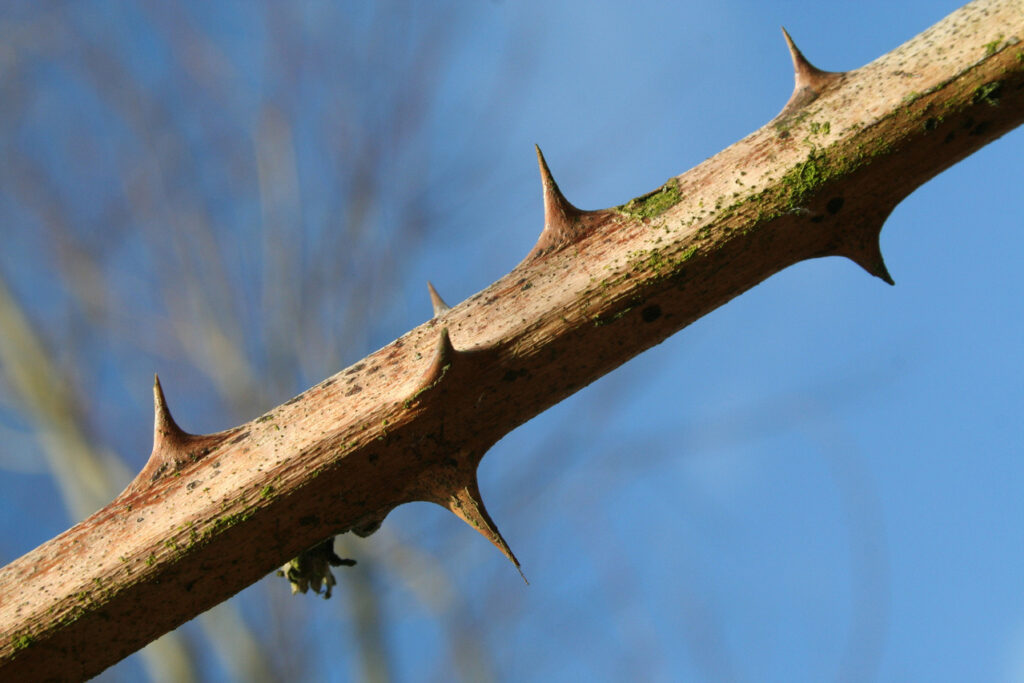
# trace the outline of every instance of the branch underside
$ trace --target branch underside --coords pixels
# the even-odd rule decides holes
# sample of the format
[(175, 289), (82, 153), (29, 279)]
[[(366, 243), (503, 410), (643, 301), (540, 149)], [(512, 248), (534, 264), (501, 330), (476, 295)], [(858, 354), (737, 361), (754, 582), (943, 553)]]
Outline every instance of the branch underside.
[(91, 676), (336, 533), (370, 533), (392, 508), (420, 499), (449, 507), (519, 565), (481, 501), (475, 470), (487, 449), (510, 430), (785, 267), (812, 257), (844, 256), (891, 284), (878, 244), (881, 226), (895, 205), (923, 182), (1021, 123), (1024, 115), (1024, 13), (1014, 1), (984, 1), (969, 5), (893, 52), (854, 72), (830, 73), (813, 68), (789, 40), (796, 74), (793, 97), (775, 120), (695, 168), (620, 207), (583, 212), (565, 200), (539, 150), (546, 223), (537, 245), (518, 267), (486, 289), (451, 309), (430, 286), (434, 318), (359, 362), (249, 423), (212, 435), (188, 435), (174, 423), (157, 382), (154, 450), (146, 467), (119, 498), (78, 525), (0, 570), (0, 672), (12, 681)]

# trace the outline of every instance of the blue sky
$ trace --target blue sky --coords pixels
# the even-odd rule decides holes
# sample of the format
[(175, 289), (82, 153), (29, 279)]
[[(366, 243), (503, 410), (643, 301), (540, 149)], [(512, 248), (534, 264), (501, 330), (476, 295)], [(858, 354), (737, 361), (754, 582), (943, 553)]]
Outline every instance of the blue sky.
[[(383, 533), (349, 547), (357, 558), (396, 562), (397, 548), (414, 547), (431, 559), (420, 577), (434, 596), (456, 593), (498, 680), (1024, 680), (1024, 503), (1022, 324), (1019, 312), (1024, 205), (1019, 178), (1024, 139), (1016, 130), (932, 180), (895, 209), (882, 234), (882, 249), (897, 286), (889, 287), (843, 259), (822, 259), (790, 267), (512, 433), (489, 452), (481, 467), (482, 494), (531, 582), (526, 587), (498, 553), (440, 508), (415, 504), (392, 512)], [(851, 70), (898, 46), (958, 7), (958, 2), (531, 2), (463, 2), (442, 35), (448, 60), (428, 93), (424, 126), (411, 145), (422, 152), (433, 227), (392, 277), (393, 294), (342, 358), (351, 363), (428, 318), (428, 278), (453, 305), (513, 268), (530, 249), (541, 225), (541, 197), (532, 145), (539, 143), (563, 192), (581, 208), (611, 207), (658, 186), (772, 119), (792, 89), (791, 66), (778, 26), (785, 25), (806, 56), (824, 70)], [(302, 220), (314, 226), (330, 187), (315, 128), (302, 124), (333, 90), (373, 100), (366, 117), (389, 107), (382, 90), (394, 75), (353, 30), (375, 21), (353, 2), (337, 13), (316, 2), (304, 4), (311, 60), (367, 53), (359, 71), (318, 79), (275, 67), (274, 22), (253, 19), (241, 3), (185, 12), (221, 49), (229, 82), (214, 118), (227, 127), (255, 127), (261, 100), (282, 92), (292, 99)], [(416, 564), (373, 575), (384, 609), (387, 647), (398, 680), (445, 680), (439, 659), (452, 613), (432, 611), (397, 574), (418, 575)], [(182, 362), (131, 360), (131, 379), (111, 383), (108, 417), (95, 417), (100, 433), (141, 415), (154, 369), (183, 401), (175, 416), (194, 431), (225, 428), (227, 417)], [(161, 18), (117, 3), (97, 3), (67, 24), (77, 33), (113, 36), (114, 53), (163, 101), (179, 96), (160, 89), (184, 62), (137, 28)], [(62, 126), (76, 107), (89, 117), (92, 93), (56, 78), (44, 62), (22, 88), (38, 95), (16, 143), (38, 157), (63, 193), (97, 191), (63, 148), (30, 131), (35, 120)], [(318, 640), (308, 647), (319, 679), (356, 680), (349, 595), (343, 589), (332, 601), (306, 600), (301, 608)], [(5, 473), (0, 502), (9, 561), (71, 523), (52, 511), (28, 518), (19, 512), (25, 498), (54, 492), (41, 474)], [(260, 209), (232, 196), (208, 149), (192, 146), (183, 161), (156, 147), (154, 166), (185, 163), (209, 192), (225, 185), (214, 215), (228, 248), (253, 236)], [(20, 290), (37, 320), (60, 331), (58, 299), (38, 270), (7, 257), (2, 264)], [(128, 248), (107, 278), (146, 300), (147, 276)], [(82, 153), (122, 146), (117, 127), (98, 114)], [(142, 466), (148, 427), (111, 441), (130, 466)], [(169, 106), (176, 136), (202, 135), (211, 118)], [(434, 21), (430, 4), (423, 9), (387, 7), (413, 37)], [(2, 233), (28, 254), (34, 240), (8, 200)], [(383, 205), (373, 223), (383, 243), (403, 214)], [(209, 681), (228, 675), (209, 652), (199, 656)], [(258, 624), (261, 603), (242, 595), (241, 612)], [(394, 163), (396, 193), (417, 169)], [(124, 359), (96, 354), (94, 362), (124, 373)], [(106, 674), (131, 678), (139, 665), (129, 662)], [(95, 161), (95, 184), (103, 185), (104, 164)], [(20, 418), (7, 417), (8, 432), (19, 433)], [(27, 437), (17, 442), (31, 460), (34, 450)]]

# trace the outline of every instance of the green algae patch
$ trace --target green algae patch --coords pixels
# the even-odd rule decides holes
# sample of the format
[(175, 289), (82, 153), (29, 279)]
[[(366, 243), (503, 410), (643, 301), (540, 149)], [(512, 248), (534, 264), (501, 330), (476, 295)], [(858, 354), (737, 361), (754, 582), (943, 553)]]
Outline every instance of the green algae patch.
[(972, 95), (972, 104), (976, 104), (982, 101), (991, 106), (999, 106), (1004, 84), (1002, 80), (996, 80), (977, 87)]
[(32, 636), (25, 634), (17, 634), (12, 636), (11, 640), (14, 652), (17, 652), (26, 649), (32, 645), (34, 641)]
[(827, 182), (840, 173), (834, 164), (830, 163), (823, 151), (817, 150), (812, 150), (805, 161), (799, 163), (789, 170), (781, 179), (780, 185), (787, 208), (791, 210), (801, 205), (805, 198), (812, 194)]
[(677, 180), (673, 178), (664, 184), (661, 188), (631, 200), (627, 203), (618, 207), (619, 211), (634, 218), (647, 219), (656, 217), (681, 201), (682, 196), (679, 190)]

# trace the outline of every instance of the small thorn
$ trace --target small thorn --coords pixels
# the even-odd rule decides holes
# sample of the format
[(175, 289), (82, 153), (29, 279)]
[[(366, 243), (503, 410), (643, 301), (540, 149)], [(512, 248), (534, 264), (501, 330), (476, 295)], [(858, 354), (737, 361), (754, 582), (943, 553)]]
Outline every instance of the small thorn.
[(448, 327), (442, 328), (436, 349), (432, 367), (441, 368), (450, 364), (456, 352), (450, 338)]
[(450, 306), (443, 300), (430, 281), (427, 282), (427, 284), (435, 318), (445, 313), (450, 310)]
[(781, 28), (792, 59), (794, 70), (794, 89), (792, 94), (781, 113), (785, 114), (808, 104), (819, 96), (828, 84), (840, 77), (843, 73), (824, 71), (817, 68), (806, 59), (784, 27)]
[(871, 275), (880, 279), (891, 286), (896, 285), (889, 272), (880, 252), (873, 258), (851, 259)]
[(544, 227), (537, 243), (531, 251), (527, 258), (543, 253), (555, 247), (574, 241), (581, 234), (580, 218), (587, 213), (577, 208), (568, 201), (561, 192), (551, 173), (539, 145), (535, 145), (543, 190), (544, 212)]
[(880, 226), (854, 248), (839, 252), (854, 262), (871, 275), (880, 279), (890, 285), (896, 285), (889, 272), (883, 258), (879, 242)]
[(191, 434), (181, 429), (172, 417), (158, 376), (154, 375), (153, 393), (154, 397), (154, 434), (152, 451), (145, 465), (118, 498), (134, 495), (146, 489), (169, 472), (177, 471), (190, 463), (197, 462), (208, 454), (225, 439), (239, 432), (241, 428), (210, 434)]
[(581, 212), (566, 199), (560, 190), (552, 175), (541, 150), (537, 144), (535, 146), (542, 181), (545, 216), (545, 231), (555, 231), (563, 233), (571, 231), (575, 220)]
[(449, 496), (448, 507), (453, 513), (480, 533), (504, 554), (513, 563), (525, 583), (529, 583), (522, 571), (520, 564), (496, 526), (485, 507), (476, 481), (474, 477), (468, 484), (459, 488)]
[(782, 31), (793, 62), (795, 84), (797, 88), (808, 87), (814, 87), (818, 79), (830, 73), (819, 69), (809, 62), (795, 44), (785, 27), (780, 27)]
[(154, 442), (153, 451), (156, 452), (162, 449), (161, 446), (177, 444), (187, 440), (191, 436), (179, 427), (173, 418), (169, 410), (158, 375), (155, 374), (153, 390), (154, 394)]
[(895, 282), (891, 276), (879, 250), (878, 258), (874, 263), (872, 268), (866, 270), (871, 274), (880, 279), (891, 286), (895, 286)]
[(425, 374), (424, 379), (421, 383), (421, 391), (431, 387), (437, 383), (444, 375), (450, 367), (456, 352), (452, 344), (447, 327), (443, 327), (441, 331), (432, 362), (430, 366)]

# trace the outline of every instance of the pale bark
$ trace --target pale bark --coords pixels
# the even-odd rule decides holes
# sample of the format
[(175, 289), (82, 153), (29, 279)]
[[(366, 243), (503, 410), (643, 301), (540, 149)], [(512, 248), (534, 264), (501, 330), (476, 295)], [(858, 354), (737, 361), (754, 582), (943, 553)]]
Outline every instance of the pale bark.
[(832, 75), (814, 69), (794, 51), (798, 86), (780, 117), (705, 162), (624, 206), (593, 212), (580, 211), (564, 200), (541, 158), (546, 228), (528, 259), (489, 287), (449, 310), (435, 296), (435, 317), (385, 347), (253, 421), (213, 435), (190, 436), (173, 424), (158, 385), (154, 453), (139, 476), (117, 500), (79, 524), (0, 570), (0, 673), (4, 680), (76, 679), (95, 674), (166, 632), (246, 587), (303, 550), (342, 531), (370, 532), (393, 507), (423, 499), (450, 507), (513, 558), (483, 507), (476, 484), (475, 469), (486, 450), (508, 431), (781, 269), (804, 259), (842, 254), (889, 282), (878, 246), (879, 229), (893, 207), (927, 179), (1021, 123), (1024, 111), (1024, 7), (1020, 0), (982, 0), (968, 5), (896, 50), (855, 71)]

